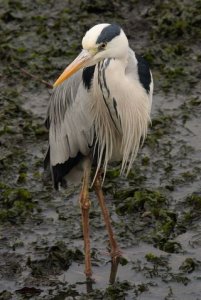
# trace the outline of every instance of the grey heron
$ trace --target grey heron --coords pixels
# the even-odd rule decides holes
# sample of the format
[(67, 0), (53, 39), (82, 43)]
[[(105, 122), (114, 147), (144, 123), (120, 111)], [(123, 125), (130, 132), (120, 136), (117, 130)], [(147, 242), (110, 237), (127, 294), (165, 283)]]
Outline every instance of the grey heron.
[[(49, 105), (46, 123), (49, 130), (49, 148), (45, 160), (45, 165), (49, 164), (51, 169), (55, 188), (62, 184), (65, 176), (69, 174), (77, 165), (82, 163), (83, 169), (83, 177), (80, 201), (82, 216), (85, 258), (85, 273), (88, 279), (92, 276), (90, 249), (89, 226), (89, 210), (90, 206), (89, 193), (90, 182), (93, 185), (102, 211), (109, 237), (111, 257), (114, 264), (121, 254), (113, 232), (108, 210), (105, 204), (102, 188), (102, 173), (104, 177), (108, 164), (113, 161), (121, 161), (121, 174), (128, 175), (141, 143), (146, 136), (150, 117), (153, 89), (152, 75), (147, 62), (133, 51), (129, 46), (128, 40), (122, 28), (116, 24), (98, 24), (88, 30), (82, 40), (82, 51), (73, 62), (69, 65), (55, 82)], [(91, 169), (94, 165), (94, 174), (91, 178)]]

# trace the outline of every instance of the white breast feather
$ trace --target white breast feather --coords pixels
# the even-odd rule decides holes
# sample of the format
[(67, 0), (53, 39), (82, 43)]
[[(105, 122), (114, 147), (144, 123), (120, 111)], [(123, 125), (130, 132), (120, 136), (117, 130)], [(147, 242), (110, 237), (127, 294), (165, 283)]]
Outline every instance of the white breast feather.
[[(93, 101), (92, 111), (94, 118), (95, 130), (97, 137), (96, 143), (99, 145), (98, 154), (98, 161), (97, 170), (99, 169), (103, 159), (103, 165), (104, 173), (106, 173), (108, 162), (112, 161), (118, 149), (118, 156), (122, 158), (121, 173), (127, 176), (131, 168), (138, 151), (141, 141), (143, 142), (147, 132), (148, 124), (150, 120), (150, 98), (137, 79), (135, 80), (131, 77), (125, 75), (125, 67), (117, 60), (112, 60), (109, 66), (106, 70), (107, 82), (110, 91), (110, 95), (115, 98), (117, 105), (117, 110), (120, 120), (116, 127), (115, 126), (105, 105), (102, 97), (102, 93), (97, 83), (94, 84), (93, 95), (94, 103)], [(94, 81), (97, 81), (97, 69), (96, 67), (95, 77)], [(112, 101), (112, 99), (108, 99), (108, 101)]]

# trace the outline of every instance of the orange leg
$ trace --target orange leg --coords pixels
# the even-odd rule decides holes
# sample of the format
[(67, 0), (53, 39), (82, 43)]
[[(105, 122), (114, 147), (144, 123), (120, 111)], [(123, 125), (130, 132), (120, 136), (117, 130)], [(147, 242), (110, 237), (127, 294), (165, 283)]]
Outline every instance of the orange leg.
[(118, 265), (120, 256), (121, 256), (121, 253), (117, 244), (112, 228), (110, 219), (109, 212), (105, 204), (104, 194), (103, 193), (101, 183), (102, 183), (101, 172), (99, 171), (94, 182), (94, 188), (99, 201), (99, 202), (102, 212), (107, 230), (108, 231), (109, 239), (111, 250), (111, 255), (113, 267), (117, 270)]
[(91, 278), (92, 274), (91, 265), (90, 244), (89, 229), (89, 215), (90, 203), (91, 205), (89, 198), (89, 182), (91, 167), (90, 161), (87, 159), (84, 164), (84, 172), (82, 188), (80, 196), (80, 203), (82, 215), (82, 222), (83, 230), (84, 242), (85, 262), (85, 273), (87, 278)]

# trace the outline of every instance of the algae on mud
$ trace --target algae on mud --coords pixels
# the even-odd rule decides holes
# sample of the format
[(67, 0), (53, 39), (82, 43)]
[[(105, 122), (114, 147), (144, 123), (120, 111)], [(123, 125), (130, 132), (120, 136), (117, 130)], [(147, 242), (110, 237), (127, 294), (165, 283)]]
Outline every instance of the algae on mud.
[[(0, 242), (0, 299), (164, 299), (200, 299), (201, 256), (200, 197), (201, 164), (200, 117), (201, 108), (200, 87), (200, 15), (201, 1), (144, 1), (132, 0), (123, 3), (119, 1), (67, 1), (54, 1), (38, 0), (34, 2), (26, 0), (3, 0), (0, 4), (0, 56), (1, 60), (0, 71), (1, 80), (0, 101), (0, 219), (1, 226)], [(86, 294), (83, 270), (82, 233), (78, 200), (78, 189), (69, 188), (56, 193), (52, 190), (51, 179), (43, 174), (43, 158), (46, 150), (47, 132), (43, 126), (44, 116), (50, 93), (45, 86), (24, 76), (15, 66), (25, 67), (32, 73), (51, 82), (63, 68), (79, 51), (81, 38), (86, 30), (95, 24), (101, 22), (115, 22), (121, 24), (128, 36), (132, 47), (137, 52), (144, 55), (150, 62), (155, 82), (155, 94), (153, 103), (152, 124), (144, 146), (140, 151), (128, 179), (120, 178), (118, 166), (111, 167), (108, 172), (105, 184), (106, 200), (110, 210), (118, 241), (126, 258), (126, 264), (119, 266), (118, 279), (114, 286), (108, 286), (109, 268), (109, 257), (104, 253), (107, 245), (107, 236), (100, 215), (100, 211), (91, 192), (92, 206), (90, 216), (94, 274), (96, 281), (91, 292)]]

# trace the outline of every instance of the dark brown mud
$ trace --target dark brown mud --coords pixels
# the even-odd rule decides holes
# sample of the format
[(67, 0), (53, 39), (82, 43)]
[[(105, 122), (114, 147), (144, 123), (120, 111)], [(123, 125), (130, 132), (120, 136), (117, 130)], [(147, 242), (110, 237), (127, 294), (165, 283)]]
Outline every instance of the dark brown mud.
[[(73, 299), (114, 299), (169, 300), (178, 299), (197, 300), (201, 299), (201, 138), (200, 60), (201, 19), (199, 13), (201, 6), (201, 1), (109, 1), (54, 1), (2, 0), (0, 4), (0, 78), (0, 269), (0, 299), (52, 299), (56, 300)], [(83, 243), (78, 200), (79, 187), (63, 189), (59, 192), (53, 191), (51, 180), (43, 171), (43, 159), (47, 146), (47, 132), (43, 125), (45, 114), (51, 91), (44, 85), (22, 74), (16, 66), (24, 67), (34, 74), (52, 83), (60, 72), (79, 52), (81, 39), (87, 29), (100, 22), (115, 22), (121, 24), (128, 36), (132, 47), (138, 54), (143, 54), (150, 63), (155, 81), (155, 91), (152, 114), (152, 125), (145, 143), (139, 154), (128, 179), (118, 177), (119, 171), (118, 167), (111, 167), (108, 171), (104, 187), (108, 207), (110, 211), (117, 238), (125, 258), (119, 266), (116, 283), (109, 286), (110, 259), (107, 253), (108, 239), (93, 190), (91, 194), (92, 206), (90, 216), (93, 274), (95, 281), (92, 287), (85, 285)]]

